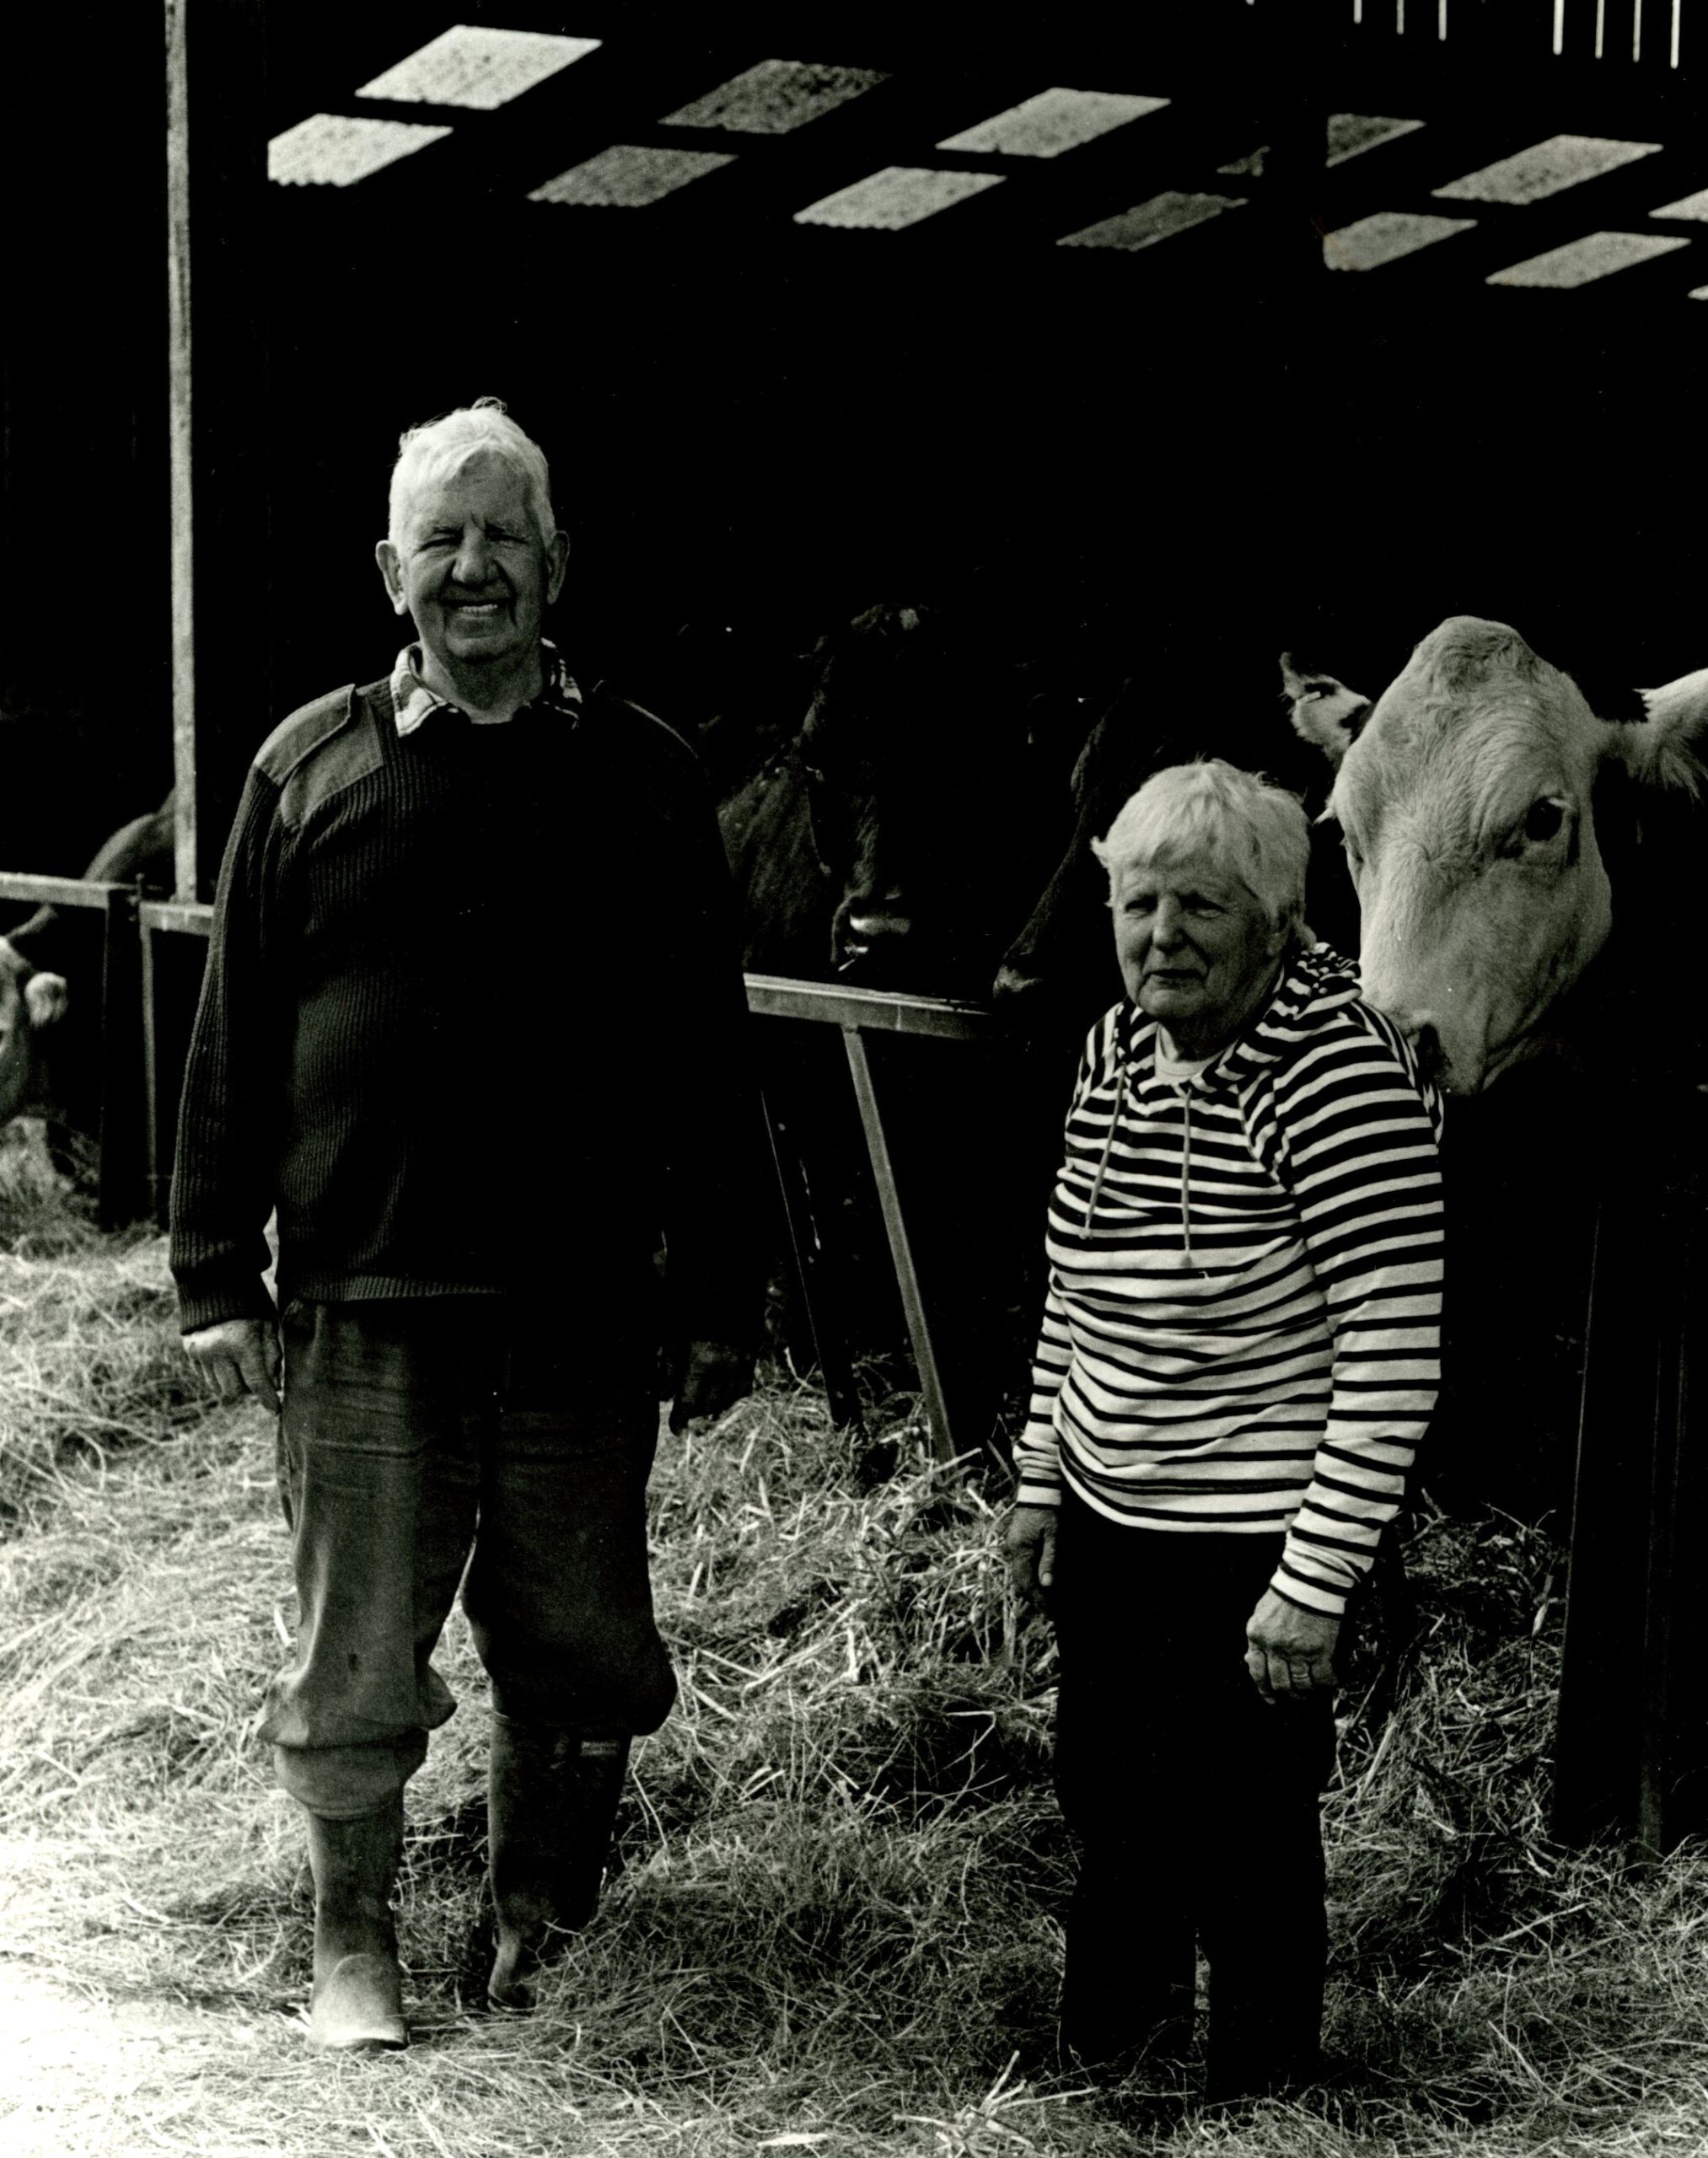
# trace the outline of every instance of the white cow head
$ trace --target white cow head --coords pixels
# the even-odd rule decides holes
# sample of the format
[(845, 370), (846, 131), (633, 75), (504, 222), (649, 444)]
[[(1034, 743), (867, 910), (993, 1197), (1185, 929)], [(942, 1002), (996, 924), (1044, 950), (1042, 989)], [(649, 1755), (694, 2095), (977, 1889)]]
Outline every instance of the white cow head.
[(1473, 617), (1453, 617), (1421, 641), (1407, 667), (1374, 704), (1332, 679), (1282, 668), (1297, 730), (1324, 748), (1339, 768), (1328, 813), (1340, 823), (1361, 906), (1362, 980), (1365, 996), (1430, 1049), (1442, 1083), (1453, 1093), (1474, 1093), (1544, 1044), (1545, 1015), (1599, 952), (1612, 925), (1612, 892), (1594, 829), (1591, 797), (1598, 772), (1616, 764), (1641, 786), (1697, 790), (1704, 776), (1697, 742), (1708, 721), (1708, 669), (1644, 695), (1647, 720), (1619, 723), (1598, 719), (1571, 679), (1537, 656), (1511, 627)]
[(38, 1103), (43, 1083), (41, 1035), (63, 1016), (67, 1003), (67, 985), (62, 975), (35, 970), (4, 938), (0, 938), (0, 1125)]

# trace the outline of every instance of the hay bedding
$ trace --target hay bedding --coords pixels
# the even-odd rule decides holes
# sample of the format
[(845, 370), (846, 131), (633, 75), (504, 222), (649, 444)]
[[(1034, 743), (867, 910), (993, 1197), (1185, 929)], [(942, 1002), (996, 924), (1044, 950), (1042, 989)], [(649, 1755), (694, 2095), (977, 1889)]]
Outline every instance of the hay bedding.
[(464, 1704), (414, 1785), (401, 1919), (417, 2039), (401, 2059), (312, 2064), (299, 2043), (310, 1914), (295, 1826), (245, 1735), (292, 1613), (264, 1420), (208, 1402), (177, 1356), (161, 1240), (99, 1237), (11, 1138), (0, 1158), (0, 2150), (23, 2153), (389, 2153), (488, 2158), (582, 2152), (1120, 2152), (1694, 2153), (1708, 2145), (1708, 1865), (1688, 1853), (1648, 1876), (1550, 1850), (1543, 1833), (1549, 1704), (1558, 1649), (1558, 1553), (1508, 1523), (1427, 1522), (1412, 1541), (1425, 1630), (1391, 1718), (1366, 1711), (1382, 1676), (1367, 1657), (1349, 1694), (1341, 1780), (1328, 1803), (1337, 1957), (1328, 2040), (1370, 2068), (1308, 2108), (1268, 2106), (1240, 2124), (1193, 2118), (1168, 2089), (1097, 2096), (1053, 2074), (1047, 2052), (1069, 1856), (1047, 1786), (1051, 1655), (1041, 1633), (1013, 1633), (995, 1549), (998, 1500), (930, 1464), (901, 1398), (881, 1418), (900, 1469), (876, 1489), (813, 1394), (777, 1381), (713, 1434), (663, 1447), (653, 1511), (658, 1602), (683, 1678), (679, 1710), (638, 1755), (607, 1906), (527, 2025), (472, 2015), (481, 1981), (481, 1682), (459, 1619), (444, 1661)]

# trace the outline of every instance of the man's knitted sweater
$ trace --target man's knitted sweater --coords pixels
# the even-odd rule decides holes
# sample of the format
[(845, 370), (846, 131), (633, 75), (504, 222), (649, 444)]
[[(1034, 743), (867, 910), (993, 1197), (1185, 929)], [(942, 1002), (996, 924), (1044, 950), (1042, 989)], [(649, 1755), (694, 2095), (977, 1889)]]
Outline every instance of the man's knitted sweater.
[(750, 1341), (758, 1311), (751, 1178), (757, 1154), (732, 895), (712, 808), (696, 758), (669, 727), (600, 688), (575, 713), (527, 706), (503, 726), (475, 726), (448, 710), (400, 738), (387, 683), (336, 692), (287, 718), (255, 759), (222, 867), (207, 974), (185, 1079), (174, 1196), (172, 1260), (186, 1332), (229, 1318), (266, 1316), (264, 1222), (278, 1208), (281, 1295), (335, 1301), (521, 1291), (548, 1297), (601, 1293), (636, 1272), (663, 1237), (681, 1324), (690, 1337)]

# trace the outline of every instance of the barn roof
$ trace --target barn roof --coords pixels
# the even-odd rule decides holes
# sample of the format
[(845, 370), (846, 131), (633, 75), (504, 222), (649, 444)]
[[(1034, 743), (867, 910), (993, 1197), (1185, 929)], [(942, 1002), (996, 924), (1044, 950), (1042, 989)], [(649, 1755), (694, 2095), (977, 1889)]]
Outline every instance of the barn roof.
[(828, 6), (771, 15), (641, 7), (424, 6), (389, 19), (311, 1), (271, 13), (270, 169), (277, 196), (335, 196), (352, 223), (481, 202), (520, 220), (544, 259), (599, 224), (685, 247), (772, 248), (868, 275), (895, 250), (929, 247), (1017, 276), (1076, 261), (1082, 276), (1236, 277), (1307, 216), (1321, 267), (1386, 287), (1486, 290), (1512, 306), (1522, 292), (1639, 294), (1681, 303), (1708, 289), (1708, 137), (1701, 126), (1708, 42), (1705, 0), (1162, 0), (1143, 10), (1059, 11), (996, 35), (985, 15), (963, 36), (936, 10)]

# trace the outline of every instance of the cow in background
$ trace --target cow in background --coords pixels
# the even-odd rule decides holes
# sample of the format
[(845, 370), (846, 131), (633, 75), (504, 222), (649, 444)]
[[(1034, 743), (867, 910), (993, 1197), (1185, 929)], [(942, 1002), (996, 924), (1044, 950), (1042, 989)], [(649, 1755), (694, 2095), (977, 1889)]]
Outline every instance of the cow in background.
[[(85, 974), (98, 950), (75, 911), (46, 905), (0, 940), (0, 1126), (24, 1113), (45, 1115), (56, 1166), (68, 1168), (75, 1162), (77, 1137), (93, 1134), (99, 1122), (99, 974)], [(125, 883), (144, 880), (170, 887), (174, 851), (173, 795), (158, 810), (126, 824), (101, 845), (83, 874), (89, 880)]]
[[(1122, 805), (1153, 773), (1174, 764), (1213, 756), (1265, 776), (1301, 795), (1308, 811), (1319, 810), (1328, 792), (1328, 776), (1319, 757), (1276, 727), (1267, 667), (1222, 663), (1212, 692), (1190, 670), (1163, 665), (1129, 677), (1097, 720), (1072, 771), (1072, 829), (1019, 931), (1002, 955), (991, 993), (1007, 1016), (1045, 1050), (1052, 1045), (1069, 1078), (1087, 1028), (1123, 994), (1110, 935), (1106, 876), (1091, 852), (1091, 841), (1105, 835)], [(1308, 921), (1318, 936), (1348, 952), (1356, 950), (1356, 910), (1337, 845), (1314, 836), (1308, 890)]]
[(720, 819), (744, 903), (749, 969), (944, 995), (982, 996), (995, 955), (1023, 917), (1058, 845), (1067, 812), (1066, 777), (1089, 722), (1090, 695), (1077, 677), (1071, 631), (1050, 642), (979, 609), (887, 603), (869, 608), (817, 643), (810, 700), (798, 733), (724, 793)]
[[(964, 602), (937, 607), (889, 602), (868, 609), (818, 642), (809, 704), (798, 734), (724, 795), (719, 817), (743, 907), (744, 962), (748, 970), (943, 996), (978, 996), (1058, 847), (1072, 807), (1067, 778), (1093, 708), (1072, 623), (1034, 607), (1023, 623), (994, 605)], [(934, 1301), (945, 1331), (986, 1337), (1002, 1323), (997, 1302), (1007, 1293), (996, 1247), (1032, 1230), (1031, 1210), (1005, 1205), (1012, 1109), (991, 1082), (985, 1051), (900, 1039), (872, 1045), (903, 1187), (930, 1174), (934, 1205), (917, 1228), (921, 1268), (955, 1289)], [(900, 1322), (882, 1227), (870, 1192), (841, 1044), (832, 1028), (766, 1027), (766, 1095), (803, 1170), (828, 1265), (842, 1277), (831, 1293), (863, 1342), (895, 1338)], [(968, 1289), (959, 1315), (944, 1307)]]

